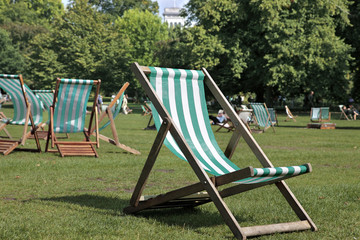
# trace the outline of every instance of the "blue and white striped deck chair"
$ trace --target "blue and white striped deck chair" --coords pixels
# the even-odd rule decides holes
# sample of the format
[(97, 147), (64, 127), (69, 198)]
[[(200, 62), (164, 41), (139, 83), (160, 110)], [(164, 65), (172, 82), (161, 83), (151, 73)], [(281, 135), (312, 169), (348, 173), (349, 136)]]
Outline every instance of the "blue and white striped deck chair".
[[(105, 111), (100, 115), (99, 120), (99, 124), (102, 122), (106, 115), (108, 117), (108, 121), (102, 125), (99, 129), (99, 132), (100, 132), (108, 126), (109, 126), (110, 124), (113, 137), (113, 139), (110, 138), (104, 135), (99, 133), (99, 136), (100, 139), (112, 144), (122, 149), (134, 154), (140, 154), (140, 152), (132, 148), (121, 143), (120, 143), (116, 128), (115, 121), (114, 121), (121, 111), (124, 94), (126, 89), (129, 85), (129, 84), (130, 83), (126, 82), (119, 91), (117, 95), (116, 96), (107, 107)], [(93, 127), (91, 131), (91, 134), (95, 135), (96, 129), (95, 131), (95, 127)]]
[(253, 110), (254, 121), (258, 128), (263, 127), (263, 132), (267, 130), (269, 127), (273, 127), (272, 128), (275, 133), (274, 125), (272, 121), (271, 122), (271, 117), (265, 103), (250, 103), (250, 105)]
[[(0, 74), (0, 86), (6, 93), (10, 95), (13, 103), (14, 113), (12, 118), (2, 118), (0, 125), (0, 130), (4, 130), (7, 125), (24, 125), (22, 136), (19, 140), (0, 140), (0, 152), (6, 155), (13, 151), (19, 144), (24, 145), (26, 140), (30, 137), (31, 133), (34, 133), (38, 127), (42, 125), (42, 114), (41, 105), (39, 99), (35, 96), (27, 85), (23, 81), (22, 75)], [(35, 134), (34, 137), (37, 147), (36, 151), (41, 152), (41, 148), (39, 142), (37, 134)], [(30, 124), (31, 128), (31, 132), (27, 132), (27, 129)]]
[[(281, 232), (295, 231), (308, 229), (317, 230), (315, 225), (300, 204), (283, 180), (292, 177), (300, 175), (311, 171), (311, 164), (296, 166), (275, 168), (255, 140), (205, 69), (201, 71), (139, 66), (138, 63), (134, 63), (131, 68), (143, 87), (153, 106), (152, 110), (158, 132), (130, 201), (130, 205), (124, 209), (124, 213), (134, 213), (148, 209), (172, 207), (192, 207), (213, 201), (221, 215), (235, 236), (241, 240), (251, 236)], [(241, 228), (231, 212), (224, 202), (223, 198), (273, 183), (276, 185), (290, 204), (300, 220), (296, 222), (273, 224), (269, 226), (256, 226)], [(199, 182), (161, 195), (141, 197), (149, 175), (163, 143), (179, 158), (187, 161), (198, 178)], [(227, 113), (236, 128), (225, 153), (222, 152), (216, 141), (208, 119), (208, 114), (205, 97), (204, 85), (205, 83), (221, 106)], [(243, 137), (264, 168), (256, 168), (250, 167), (239, 169), (230, 159), (241, 136)], [(227, 188), (218, 190), (218, 186), (234, 183)], [(206, 194), (196, 194), (205, 190)], [(207, 173), (214, 176), (210, 178)]]
[[(56, 87), (52, 106), (50, 108), (50, 121), (47, 141), (46, 146), (46, 152), (50, 150), (48, 149), (50, 138), (52, 149), (56, 146), (61, 156), (92, 156), (99, 157), (93, 145), (97, 145), (99, 148), (98, 123), (98, 115), (96, 101), (99, 93), (101, 80), (64, 79), (57, 78)], [(58, 141), (56, 137), (56, 133), (78, 133), (83, 132), (85, 136), (85, 141), (73, 142), (75, 141)], [(95, 93), (93, 105), (89, 122), (89, 127), (85, 130), (84, 125), (85, 127), (86, 108), (93, 85), (97, 85)], [(90, 141), (90, 138), (93, 121), (95, 121), (96, 141)]]

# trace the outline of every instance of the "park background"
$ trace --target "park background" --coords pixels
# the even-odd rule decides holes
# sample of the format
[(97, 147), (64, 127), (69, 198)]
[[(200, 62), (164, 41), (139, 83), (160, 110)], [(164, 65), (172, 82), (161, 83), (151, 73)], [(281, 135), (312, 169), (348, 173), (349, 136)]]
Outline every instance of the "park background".
[[(54, 89), (55, 77), (102, 79), (102, 96), (112, 96), (126, 80), (131, 83), (127, 93), (139, 102), (128, 104), (134, 110), (132, 114), (120, 115), (116, 120), (116, 127), (121, 142), (140, 151), (142, 155), (132, 155), (103, 142), (98, 150), (99, 158), (79, 157), (60, 158), (59, 153), (31, 153), (18, 151), (0, 158), (0, 239), (231, 239), (233, 235), (221, 218), (213, 203), (189, 210), (148, 211), (134, 216), (123, 214), (122, 209), (128, 205), (131, 196), (157, 131), (144, 131), (150, 116), (142, 116), (140, 105), (145, 96), (139, 84), (130, 71), (129, 65), (135, 61), (143, 65), (185, 68), (197, 68), (206, 67), (216, 82), (227, 95), (243, 94), (274, 105), (280, 95), (293, 102), (296, 108), (297, 121), (285, 121), (286, 115), (280, 112), (275, 133), (270, 130), (253, 136), (275, 166), (297, 165), (310, 162), (314, 172), (286, 181), (319, 229), (318, 233), (309, 231), (264, 236), (258, 239), (360, 239), (360, 193), (359, 170), (360, 139), (358, 121), (339, 120), (339, 114), (333, 114), (332, 122), (336, 124), (336, 130), (306, 129), (306, 124), (310, 122), (309, 109), (303, 109), (302, 100), (310, 90), (315, 91), (316, 104), (336, 107), (352, 98), (359, 103), (359, 23), (360, 5), (358, 1), (330, 0), (287, 0), (281, 1), (267, 0), (188, 0), (183, 12), (190, 24), (182, 28), (170, 28), (162, 22), (157, 2), (128, 0), (78, 0), (68, 2), (66, 8), (60, 0), (24, 0), (20, 1), (0, 0), (0, 69), (2, 73), (22, 73), (27, 84), (33, 89)], [(225, 199), (241, 226), (297, 220), (293, 213), (274, 186), (269, 186)], [(186, 162), (175, 160), (169, 149), (162, 148), (144, 194), (157, 194), (198, 181)], [(241, 139), (232, 159), (240, 167), (261, 167), (252, 152)], [(221, 148), (225, 149), (232, 135), (225, 130), (214, 134)], [(8, 101), (1, 110), (7, 116), (12, 116), (13, 111)], [(34, 141), (28, 140), (25, 147), (35, 147)], [(21, 134), (21, 126), (12, 126), (17, 134)], [(82, 141), (83, 135), (70, 137)], [(105, 130), (104, 134), (111, 135), (110, 129)]]
[(170, 28), (162, 20), (157, 1), (115, 0), (80, 0), (65, 2), (66, 6), (59, 0), (24, 0), (18, 1), (0, 0), (0, 70), (5, 73), (22, 73), (27, 84), (33, 89), (53, 89), (55, 77), (91, 79), (102, 79), (101, 95), (110, 97), (126, 80), (131, 84), (127, 93), (137, 101), (144, 100), (144, 93), (128, 67), (135, 61), (142, 65), (160, 66), (179, 68), (206, 68), (227, 96), (239, 95), (250, 96), (257, 101), (266, 103), (270, 106), (277, 106), (279, 97), (285, 99), (293, 107), (302, 107), (304, 97), (311, 91), (315, 91), (315, 100), (317, 105), (335, 106), (339, 104), (347, 104), (350, 97), (358, 103), (360, 86), (359, 65), (360, 5), (358, 1), (337, 0), (301, 1), (291, 0), (287, 1), (257, 0), (250, 1), (220, 0), (161, 1), (161, 12), (164, 7), (183, 6), (182, 14), (188, 20), (188, 26)]

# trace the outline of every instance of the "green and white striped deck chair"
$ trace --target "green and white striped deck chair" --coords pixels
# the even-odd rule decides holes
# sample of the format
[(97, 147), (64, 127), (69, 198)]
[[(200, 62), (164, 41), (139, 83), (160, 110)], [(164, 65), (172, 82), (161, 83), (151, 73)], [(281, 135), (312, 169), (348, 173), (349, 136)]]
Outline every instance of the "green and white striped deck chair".
[(273, 127), (272, 128), (275, 133), (274, 125), (272, 121), (271, 122), (271, 117), (265, 103), (250, 103), (250, 105), (253, 110), (254, 121), (258, 128), (263, 127), (263, 130), (261, 131), (266, 131), (269, 127)]
[(50, 106), (52, 105), (54, 96), (54, 91), (52, 90), (33, 90), (33, 91), (35, 94), (40, 100), (43, 105), (43, 108), (49, 112), (49, 117), (50, 115)]
[[(283, 180), (292, 177), (300, 175), (311, 171), (311, 164), (296, 166), (275, 168), (267, 157), (205, 69), (201, 71), (164, 68), (144, 67), (134, 63), (132, 69), (153, 105), (152, 111), (158, 131), (157, 135), (130, 201), (130, 206), (124, 208), (124, 213), (134, 213), (148, 209), (172, 207), (194, 207), (212, 201), (237, 239), (245, 239), (250, 236), (266, 234), (277, 232), (285, 232), (309, 229), (316, 230), (315, 225), (300, 204)], [(223, 198), (273, 183), (275, 184), (290, 204), (301, 221), (275, 224), (263, 226), (241, 227), (225, 203)], [(152, 168), (160, 151), (163, 143), (179, 158), (187, 161), (198, 178), (199, 182), (162, 194), (154, 196), (141, 196)], [(231, 119), (236, 128), (224, 153), (221, 150), (216, 141), (208, 119), (208, 114), (205, 97), (204, 84), (206, 85)], [(233, 163), (230, 159), (241, 136), (242, 136), (264, 168), (257, 168), (249, 167), (241, 169)], [(219, 186), (232, 183), (229, 187), (218, 189)], [(205, 194), (198, 193), (205, 190)], [(207, 173), (214, 176), (210, 178)]]
[[(56, 87), (53, 102), (50, 108), (50, 122), (45, 152), (52, 151), (48, 149), (50, 138), (52, 149), (56, 146), (62, 157), (67, 156), (92, 156), (99, 157), (93, 145), (97, 145), (99, 148), (98, 123), (98, 115), (96, 101), (99, 93), (101, 80), (64, 79), (57, 78)], [(55, 133), (78, 133), (83, 132), (85, 136), (85, 141), (73, 142), (75, 141), (58, 141)], [(89, 123), (89, 127), (85, 130), (84, 125), (85, 125), (86, 109), (89, 98), (93, 85), (96, 85), (96, 89)], [(94, 118), (95, 117), (95, 131), (96, 141), (90, 141), (91, 131)]]
[[(123, 101), (124, 93), (129, 84), (130, 83), (126, 82), (119, 91), (115, 98), (112, 101), (107, 107), (105, 111), (101, 114), (99, 120), (99, 124), (102, 122), (106, 115), (108, 117), (108, 121), (102, 125), (99, 129), (99, 132), (100, 132), (108, 126), (109, 126), (110, 124), (113, 137), (113, 139), (109, 138), (104, 135), (99, 133), (99, 136), (100, 139), (112, 144), (131, 153), (136, 154), (140, 154), (140, 152), (134, 149), (119, 142), (119, 138), (117, 132), (115, 123), (115, 119), (119, 114), (121, 110)], [(93, 127), (91, 131), (91, 134), (95, 135), (96, 129), (95, 131), (95, 127)]]
[(310, 115), (311, 119), (309, 119), (313, 122), (318, 122), (327, 121), (331, 120), (331, 114), (329, 110), (329, 107), (318, 107), (316, 108), (311, 108), (311, 112)]
[(270, 118), (273, 125), (277, 125), (278, 127), (278, 123), (277, 116), (276, 112), (274, 108), (267, 108), (270, 115)]
[[(5, 130), (7, 125), (24, 125), (23, 133), (19, 140), (0, 140), (0, 152), (6, 155), (13, 151), (19, 144), (24, 145), (26, 140), (30, 137), (31, 133), (34, 133), (38, 127), (42, 125), (42, 113), (41, 104), (38, 98), (34, 95), (30, 89), (23, 81), (22, 75), (0, 74), (0, 86), (6, 93), (10, 95), (12, 100), (13, 104), (14, 111), (13, 118), (2, 118), (0, 125), (0, 130)], [(34, 138), (37, 146), (36, 151), (42, 152), (37, 135), (35, 133)], [(27, 133), (27, 129), (30, 124), (31, 128), (31, 131)], [(21, 149), (24, 150), (32, 150), (30, 149)]]

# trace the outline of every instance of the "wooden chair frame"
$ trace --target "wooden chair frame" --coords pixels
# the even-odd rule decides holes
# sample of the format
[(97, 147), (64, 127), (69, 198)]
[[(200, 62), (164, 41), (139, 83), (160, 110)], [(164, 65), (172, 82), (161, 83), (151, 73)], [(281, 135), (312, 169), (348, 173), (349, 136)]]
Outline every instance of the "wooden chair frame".
[(296, 122), (296, 116), (293, 116), (292, 112), (290, 110), (287, 105), (285, 105), (285, 109), (287, 114), (287, 117), (285, 121), (292, 120), (295, 122)]
[[(98, 135), (100, 139), (116, 146), (131, 153), (138, 155), (140, 154), (140, 152), (119, 142), (119, 138), (117, 132), (114, 119), (113, 114), (111, 110), (114, 105), (115, 105), (117, 101), (122, 95), (125, 91), (129, 85), (128, 81), (122, 87), (116, 96), (112, 101), (107, 107), (105, 111), (101, 114), (99, 118), (98, 124), (99, 126), (102, 121), (107, 116), (110, 122), (111, 132), (112, 130), (113, 139), (110, 138), (98, 133)], [(93, 136), (97, 136), (96, 135), (95, 127), (93, 127), (90, 132)], [(99, 131), (98, 129), (97, 132)]]
[(339, 107), (341, 111), (340, 120), (344, 117), (344, 119), (345, 119), (349, 121), (350, 121), (349, 117), (347, 115), (344, 111), (342, 107), (345, 105), (339, 105)]
[[(135, 62), (131, 67), (136, 76), (139, 80), (149, 98), (163, 121), (153, 144), (130, 201), (130, 206), (124, 208), (124, 213), (135, 213), (146, 209), (160, 207), (173, 207), (196, 206), (212, 201), (215, 205), (226, 223), (236, 238), (241, 239), (246, 239), (247, 237), (280, 232), (296, 231), (310, 229), (316, 232), (317, 228), (313, 222), (289, 188), (283, 180), (274, 182), (300, 220), (296, 222), (274, 224), (270, 225), (246, 227), (241, 227), (227, 206), (223, 199), (224, 198), (268, 184), (263, 183), (251, 184), (252, 185), (243, 184), (233, 185), (220, 191), (216, 187), (233, 182), (253, 175), (253, 167), (245, 168), (231, 173), (216, 177), (209, 177), (202, 167), (183, 137), (179, 130), (172, 122), (170, 115), (161, 103), (150, 83), (146, 74), (150, 73), (148, 67), (141, 66)], [(162, 146), (164, 139), (169, 131), (179, 147), (198, 178), (199, 182), (167, 193), (141, 200), (141, 195), (146, 185), (147, 180)], [(225, 157), (231, 158), (240, 139), (242, 136), (264, 168), (265, 167), (273, 167), (272, 164), (245, 126), (204, 67), (202, 70), (205, 75), (205, 83), (222, 107), (227, 113), (236, 128), (225, 151)], [(204, 190), (208, 193), (202, 198), (194, 197), (190, 199), (184, 197), (197, 193)]]
[[(0, 127), (0, 131), (3, 130), (10, 139), (9, 140), (5, 140), (1, 139), (0, 142), (1, 149), (0, 150), (3, 154), (3, 155), (7, 155), (17, 148), (18, 144), (25, 145), (26, 140), (31, 136), (29, 135), (33, 134), (34, 135), (34, 139), (36, 144), (36, 149), (32, 149), (24, 148), (18, 149), (16, 150), (26, 151), (30, 151), (41, 152), (41, 148), (38, 136), (36, 132), (37, 128), (41, 126), (41, 124), (35, 125), (31, 111), (31, 105), (27, 98), (27, 96), (22, 75), (21, 74), (17, 77), (19, 80), (23, 98), (24, 96), (24, 100), (26, 107), (26, 114), (24, 127), (23, 131), (22, 136), (19, 140), (11, 140), (11, 136), (9, 132), (7, 131), (6, 126), (10, 124), (10, 121), (1, 124)], [(30, 120), (31, 126), (31, 131), (27, 132), (29, 119)], [(3, 113), (1, 117), (6, 117)]]
[[(53, 128), (54, 116), (54, 111), (55, 105), (58, 100), (58, 95), (61, 79), (57, 77), (55, 92), (52, 106), (50, 106), (50, 118), (49, 127), (46, 144), (45, 152), (59, 152), (62, 157), (67, 156), (93, 156), (98, 157), (98, 154), (95, 149), (93, 145), (96, 145), (99, 149), (99, 140), (98, 114), (96, 102), (99, 94), (100, 88), (101, 80), (93, 80), (93, 85), (96, 85), (96, 90), (92, 109), (90, 117), (89, 126), (87, 129), (85, 127), (83, 132), (85, 136), (85, 141), (81, 142), (67, 141), (58, 141)], [(90, 131), (95, 117), (95, 129), (97, 130), (95, 134), (96, 141), (90, 141), (91, 132)], [(90, 146), (92, 153), (84, 153), (82, 150), (78, 151), (80, 147)], [(51, 139), (51, 149), (49, 149), (49, 143)], [(68, 151), (68, 148), (73, 148), (73, 150)], [(57, 151), (52, 149), (57, 147)], [(67, 146), (63, 147), (60, 146)]]

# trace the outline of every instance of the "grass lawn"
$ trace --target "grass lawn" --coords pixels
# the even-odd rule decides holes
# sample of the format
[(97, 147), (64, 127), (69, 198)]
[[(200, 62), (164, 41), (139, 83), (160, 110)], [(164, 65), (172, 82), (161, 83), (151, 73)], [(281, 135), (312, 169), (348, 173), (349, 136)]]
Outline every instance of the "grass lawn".
[[(127, 206), (133, 190), (155, 137), (156, 131), (144, 131), (149, 116), (144, 117), (138, 114), (139, 110), (129, 115), (121, 115), (116, 119), (116, 123), (121, 142), (138, 150), (143, 154), (136, 157), (102, 141), (99, 151), (99, 158), (85, 157), (71, 157), (61, 158), (57, 153), (32, 153), (17, 151), (7, 156), (0, 156), (0, 239), (233, 239), (233, 235), (211, 202), (191, 210), (178, 209), (145, 211), (136, 215), (124, 215), (121, 210)], [(318, 232), (309, 231), (263, 236), (258, 239), (360, 239), (360, 121), (332, 120), (338, 125), (336, 130), (305, 129), (306, 125), (309, 121), (309, 116), (299, 116), (296, 122), (284, 122), (285, 115), (278, 115), (279, 125), (274, 134), (271, 129), (264, 133), (253, 135), (275, 166), (288, 166), (311, 162), (313, 169), (312, 173), (290, 179), (286, 181), (300, 202), (318, 227)], [(275, 186), (268, 186), (224, 199), (242, 227), (247, 226), (298, 220)], [(196, 177), (186, 162), (175, 158), (169, 150), (163, 147), (148, 181), (144, 194), (157, 194), (196, 182)], [(252, 166), (260, 167), (259, 163), (242, 139), (232, 159), (240, 167)], [(220, 146), (224, 149), (232, 134), (224, 131), (215, 134)], [(12, 126), (7, 129), (14, 135), (20, 135), (20, 128)], [(35, 147), (34, 140), (28, 140), (26, 146)], [(12, 109), (2, 109), (6, 115), (11, 116)], [(110, 128), (106, 128), (103, 134), (110, 136)], [(82, 138), (80, 134), (70, 139)], [(41, 141), (43, 150), (46, 142)]]

